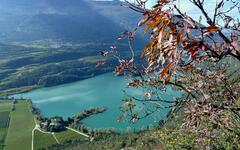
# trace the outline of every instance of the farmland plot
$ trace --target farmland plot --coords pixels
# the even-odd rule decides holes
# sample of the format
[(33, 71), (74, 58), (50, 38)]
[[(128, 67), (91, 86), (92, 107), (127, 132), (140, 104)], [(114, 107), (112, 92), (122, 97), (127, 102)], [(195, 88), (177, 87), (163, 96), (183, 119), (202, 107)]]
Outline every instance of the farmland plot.
[(7, 128), (9, 123), (9, 112), (0, 112), (0, 128)]

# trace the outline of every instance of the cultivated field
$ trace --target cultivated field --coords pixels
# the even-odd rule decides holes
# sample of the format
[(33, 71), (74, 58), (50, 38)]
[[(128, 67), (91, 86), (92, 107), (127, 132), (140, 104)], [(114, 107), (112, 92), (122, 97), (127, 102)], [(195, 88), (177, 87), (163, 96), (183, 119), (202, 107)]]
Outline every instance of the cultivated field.
[[(41, 132), (37, 129), (36, 131), (35, 125), (34, 116), (31, 111), (31, 105), (30, 101), (23, 100), (19, 100), (15, 105), (12, 101), (5, 101), (0, 103), (0, 150), (4, 149), (5, 150), (31, 150), (32, 148), (32, 132), (34, 128), (34, 138), (33, 142), (34, 144), (33, 149), (36, 150), (45, 148), (46, 149), (50, 146), (54, 145), (55, 144), (61, 144), (67, 141), (79, 139), (81, 140), (85, 140), (85, 137), (80, 134), (70, 130), (62, 131), (64, 132), (54, 133)], [(14, 104), (16, 109), (12, 109)]]
[(0, 128), (0, 150), (2, 150), (4, 147), (4, 142), (7, 132), (7, 128)]
[(11, 112), (0, 112), (0, 128), (7, 128), (8, 127), (9, 119), (9, 113)]
[(10, 112), (12, 109), (13, 104), (12, 101), (5, 101), (1, 100), (0, 103), (0, 150), (2, 150), (4, 148), (4, 144), (8, 129), (9, 119), (11, 118), (9, 118), (10, 116)]
[(15, 105), (15, 111), (12, 111), (10, 114), (10, 120), (8, 132), (5, 143), (6, 147), (5, 146), (6, 150), (30, 150), (31, 148), (32, 131), (35, 126), (34, 119), (34, 117), (30, 109), (31, 106), (29, 101), (18, 101)]
[(7, 112), (11, 111), (12, 107), (13, 106), (12, 101), (4, 101), (0, 102), (0, 112)]

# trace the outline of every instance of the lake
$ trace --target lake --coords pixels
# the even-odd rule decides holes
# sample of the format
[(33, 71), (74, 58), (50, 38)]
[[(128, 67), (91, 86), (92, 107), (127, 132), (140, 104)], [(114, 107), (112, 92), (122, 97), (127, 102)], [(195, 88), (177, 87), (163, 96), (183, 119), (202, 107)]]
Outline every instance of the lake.
[[(161, 111), (149, 117), (139, 121), (133, 124), (128, 122), (118, 122), (117, 117), (121, 115), (119, 108), (122, 103), (122, 99), (126, 98), (126, 95), (122, 91), (123, 89), (127, 89), (127, 84), (128, 82), (123, 76), (117, 77), (112, 73), (108, 73), (106, 74), (100, 75), (92, 78), (72, 83), (51, 87), (37, 89), (29, 92), (17, 95), (22, 97), (32, 99), (33, 105), (41, 110), (42, 114), (47, 117), (57, 116), (61, 116), (65, 119), (91, 107), (103, 107), (108, 108), (106, 112), (92, 116), (88, 118), (83, 121), (86, 125), (92, 128), (115, 128), (121, 130), (137, 130), (145, 128), (148, 125), (157, 126), (157, 120), (165, 117), (168, 111), (167, 109)], [(144, 92), (139, 89), (129, 89), (129, 94), (136, 96), (142, 96)], [(169, 93), (173, 93), (172, 89), (168, 89)], [(167, 95), (164, 96), (167, 97)]]

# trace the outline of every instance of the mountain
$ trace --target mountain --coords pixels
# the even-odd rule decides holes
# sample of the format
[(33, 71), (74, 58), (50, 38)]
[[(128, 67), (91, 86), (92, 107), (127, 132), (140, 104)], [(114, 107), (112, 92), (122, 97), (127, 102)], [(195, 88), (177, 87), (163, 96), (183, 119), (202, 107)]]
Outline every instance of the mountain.
[(116, 0), (111, 2), (99, 1), (75, 0), (20, 0), (0, 0), (0, 12), (1, 16), (0, 23), (0, 42), (14, 42), (18, 41), (25, 42), (48, 39), (67, 41), (90, 41), (94, 40), (101, 41), (113, 41), (113, 37), (115, 37), (126, 28), (132, 28), (136, 26), (136, 21), (140, 18), (139, 14), (121, 6), (121, 2)]

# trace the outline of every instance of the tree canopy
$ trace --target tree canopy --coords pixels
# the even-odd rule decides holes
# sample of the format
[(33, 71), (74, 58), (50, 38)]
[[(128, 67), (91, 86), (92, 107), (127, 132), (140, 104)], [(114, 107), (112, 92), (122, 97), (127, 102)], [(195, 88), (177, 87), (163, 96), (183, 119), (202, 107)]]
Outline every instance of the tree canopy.
[[(138, 23), (139, 27), (132, 31), (124, 31), (117, 40), (128, 39), (129, 46), (131, 52), (129, 58), (121, 58), (118, 53), (117, 47), (113, 46), (110, 51), (101, 52), (103, 57), (109, 56), (113, 56), (118, 59), (119, 64), (115, 69), (115, 75), (124, 74), (130, 77), (129, 87), (138, 88), (142, 88), (144, 92), (141, 98), (128, 95), (124, 102), (121, 109), (123, 115), (118, 118), (119, 120), (128, 119), (133, 122), (146, 117), (162, 109), (171, 109), (164, 122), (175, 117), (180, 111), (184, 112), (182, 123), (176, 127), (179, 132), (189, 132), (195, 134), (198, 145), (204, 149), (208, 147), (212, 148), (214, 144), (210, 142), (215, 138), (222, 138), (230, 133), (232, 136), (232, 141), (239, 141), (240, 135), (240, 74), (239, 70), (240, 64), (240, 24), (238, 16), (240, 16), (240, 2), (233, 0), (215, 0), (216, 5), (213, 9), (213, 15), (210, 15), (206, 7), (207, 1), (201, 0), (184, 0), (194, 5), (199, 12), (199, 18), (194, 17), (181, 9), (175, 0), (158, 0), (154, 6), (150, 9), (146, 6), (148, 0), (135, 0), (135, 2), (126, 1), (124, 5), (137, 12), (142, 13), (143, 17)], [(148, 42), (142, 51), (140, 58), (136, 55), (132, 44), (139, 28), (144, 28), (144, 33), (147, 38), (149, 36)], [(167, 92), (167, 86), (182, 92), (182, 98), (177, 98), (173, 96), (171, 100), (164, 99), (160, 96)], [(141, 106), (137, 105), (140, 101)]]

